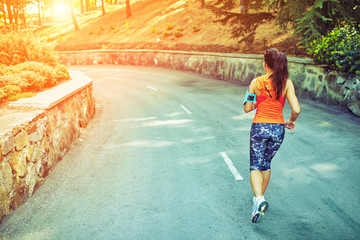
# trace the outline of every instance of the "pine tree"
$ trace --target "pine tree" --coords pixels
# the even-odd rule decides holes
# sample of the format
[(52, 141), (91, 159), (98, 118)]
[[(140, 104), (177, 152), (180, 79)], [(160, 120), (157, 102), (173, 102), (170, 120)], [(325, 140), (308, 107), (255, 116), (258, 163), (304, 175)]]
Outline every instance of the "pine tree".
[[(235, 0), (218, 0), (212, 8), (213, 11), (219, 19), (214, 22), (220, 22), (225, 25), (226, 24), (232, 27), (231, 33), (233, 38), (240, 39), (240, 42), (252, 43), (254, 39), (256, 29), (264, 22), (274, 20), (280, 27), (282, 31), (287, 31), (289, 23), (295, 30), (295, 35), (301, 40), (301, 44), (306, 46), (310, 41), (328, 33), (342, 22), (354, 22), (357, 26), (360, 22), (360, 0), (270, 0), (266, 1), (260, 0), (240, 0), (240, 13), (229, 11), (235, 7)], [(264, 12), (266, 7), (268, 11)]]
[(232, 28), (231, 32), (232, 38), (239, 39), (240, 37), (240, 42), (244, 42), (251, 45), (254, 40), (256, 29), (264, 22), (273, 20), (275, 17), (273, 13), (261, 11), (252, 13), (247, 12), (250, 9), (259, 11), (262, 7), (262, 0), (242, 0), (240, 3), (240, 13), (234, 12), (229, 10), (233, 9), (235, 5), (235, 0), (218, 0), (213, 7), (210, 7), (215, 14), (219, 19), (215, 20), (215, 22), (219, 22), (225, 25), (229, 24)]

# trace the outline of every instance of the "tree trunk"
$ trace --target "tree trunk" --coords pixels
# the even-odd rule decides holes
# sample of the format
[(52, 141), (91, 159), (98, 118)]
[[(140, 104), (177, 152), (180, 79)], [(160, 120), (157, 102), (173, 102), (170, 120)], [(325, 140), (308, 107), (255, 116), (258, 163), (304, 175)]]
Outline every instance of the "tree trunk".
[(75, 30), (75, 31), (79, 31), (79, 26), (76, 19), (74, 9), (72, 4), (72, 0), (68, 0), (68, 1), (70, 5), (71, 15)]
[(248, 13), (248, 1), (244, 0), (240, 0), (240, 13), (245, 14), (243, 13)]
[(102, 4), (102, 15), (105, 15), (106, 14), (105, 9), (105, 4), (104, 0), (101, 0)]
[(41, 15), (41, 0), (38, 0), (38, 26), (42, 26)]
[(4, 22), (5, 27), (7, 24), (7, 20), (6, 16), (5, 5), (3, 1), (2, 1), (1, 5), (2, 3), (2, 10)]
[(80, 2), (81, 14), (84, 14), (85, 10), (85, 8), (83, 0), (80, 0)]
[(85, 0), (85, 7), (87, 8), (85, 8), (87, 12), (90, 11), (90, 1), (89, 0)]
[(7, 13), (10, 26), (11, 24), (12, 26), (13, 20), (12, 7), (11, 7), (10, 3), (7, 2), (6, 5)]
[(126, 0), (126, 12), (127, 18), (131, 17), (130, 1), (131, 0)]

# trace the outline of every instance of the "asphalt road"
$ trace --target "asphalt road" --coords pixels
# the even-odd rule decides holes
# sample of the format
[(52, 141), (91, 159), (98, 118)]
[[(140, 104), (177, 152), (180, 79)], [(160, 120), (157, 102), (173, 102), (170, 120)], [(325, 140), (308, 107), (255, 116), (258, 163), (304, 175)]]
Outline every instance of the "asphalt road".
[[(0, 226), (0, 236), (4, 239), (258, 239), (358, 239), (360, 232), (359, 188), (360, 148), (359, 144), (360, 122), (356, 117), (320, 103), (300, 99), (302, 111), (295, 132), (287, 131), (284, 142), (272, 164), (272, 176), (266, 197), (271, 206), (260, 224), (251, 224), (252, 193), (249, 181), (249, 132), (253, 114), (244, 114), (242, 104), (245, 88), (231, 83), (203, 77), (194, 74), (157, 68), (126, 66), (77, 66), (69, 69), (82, 71), (94, 80), (97, 114), (81, 137), (48, 176), (46, 181), (25, 204), (5, 218)], [(284, 111), (287, 119), (291, 114), (288, 102)]]

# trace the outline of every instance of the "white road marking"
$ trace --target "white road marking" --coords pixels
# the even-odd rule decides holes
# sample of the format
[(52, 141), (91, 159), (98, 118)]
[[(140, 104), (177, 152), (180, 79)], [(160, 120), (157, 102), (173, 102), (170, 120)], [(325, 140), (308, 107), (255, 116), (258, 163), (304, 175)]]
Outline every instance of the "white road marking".
[(157, 91), (159, 90), (155, 88), (150, 86), (148, 86), (146, 87), (155, 91)]
[(233, 175), (236, 181), (237, 180), (243, 180), (243, 178), (239, 173), (233, 164), (233, 163), (226, 153), (225, 152), (221, 152), (220, 155), (221, 155), (228, 166)]
[(181, 107), (186, 113), (191, 114), (192, 114), (191, 111), (190, 111), (185, 107), (186, 106), (180, 105)]

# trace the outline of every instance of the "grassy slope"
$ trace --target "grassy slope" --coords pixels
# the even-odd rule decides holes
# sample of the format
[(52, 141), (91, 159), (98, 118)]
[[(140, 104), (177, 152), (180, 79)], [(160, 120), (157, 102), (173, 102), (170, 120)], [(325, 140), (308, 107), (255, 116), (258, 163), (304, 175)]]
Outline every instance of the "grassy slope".
[[(293, 41), (289, 39), (289, 33), (277, 33), (277, 27), (272, 23), (266, 23), (259, 27), (253, 46), (249, 46), (239, 45), (236, 39), (231, 39), (228, 27), (211, 21), (216, 19), (213, 13), (209, 9), (200, 9), (200, 2), (197, 0), (140, 0), (132, 2), (131, 8), (133, 17), (126, 18), (125, 9), (125, 5), (108, 6), (106, 15), (101, 17), (101, 10), (94, 11), (83, 15), (78, 14), (77, 17), (80, 27), (80, 31), (74, 32), (70, 17), (59, 20), (50, 27), (40, 33), (46, 35), (51, 39), (57, 41), (57, 50), (109, 49), (138, 48), (149, 49), (167, 49), (195, 51), (251, 53), (263, 53), (265, 49), (274, 46), (289, 54), (294, 54)], [(183, 36), (179, 38), (175, 37), (177, 27), (181, 27)], [(200, 31), (194, 32), (192, 26), (199, 26)], [(167, 30), (168, 22), (173, 26), (173, 30)], [(166, 31), (171, 35), (166, 37), (163, 34)], [(208, 0), (209, 4), (216, 1)], [(158, 32), (152, 33), (152, 28)]]

